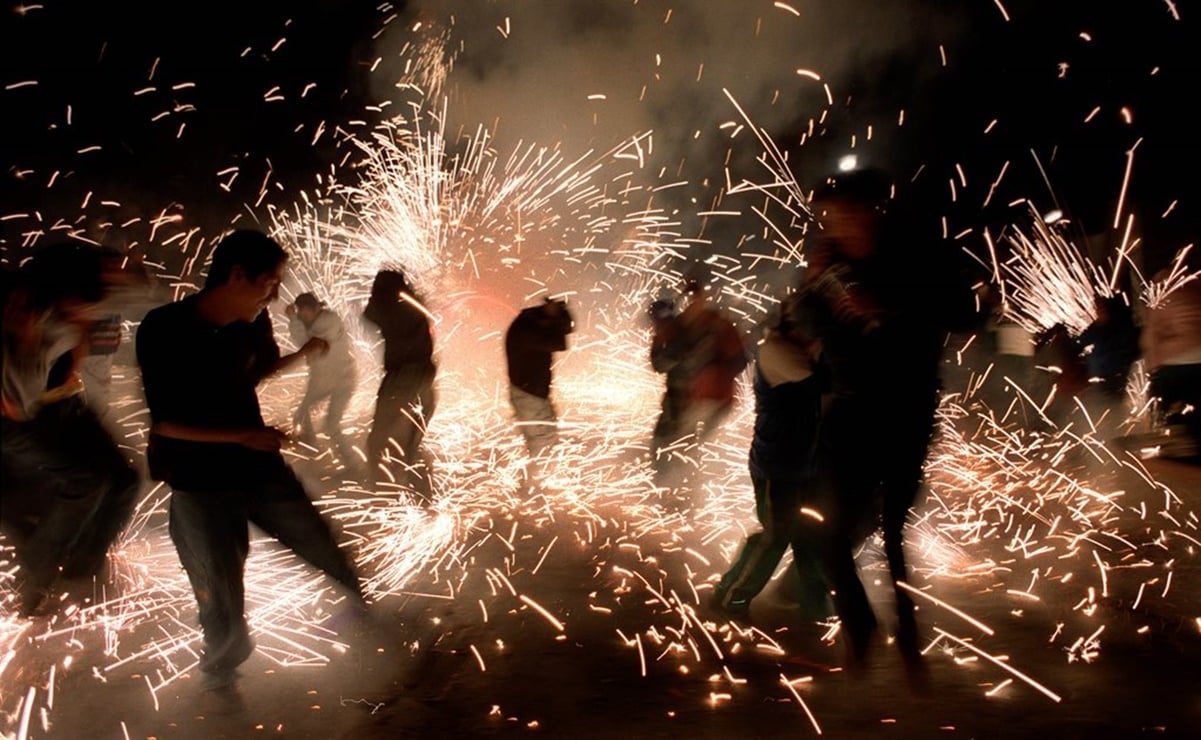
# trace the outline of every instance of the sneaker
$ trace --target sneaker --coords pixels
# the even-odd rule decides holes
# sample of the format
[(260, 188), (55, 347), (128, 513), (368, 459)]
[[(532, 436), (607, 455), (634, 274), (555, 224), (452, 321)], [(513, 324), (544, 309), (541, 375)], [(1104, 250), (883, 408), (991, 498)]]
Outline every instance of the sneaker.
[(727, 594), (714, 593), (709, 601), (709, 605), (712, 610), (728, 620), (749, 621), (750, 613), (750, 600), (739, 600), (728, 598)]

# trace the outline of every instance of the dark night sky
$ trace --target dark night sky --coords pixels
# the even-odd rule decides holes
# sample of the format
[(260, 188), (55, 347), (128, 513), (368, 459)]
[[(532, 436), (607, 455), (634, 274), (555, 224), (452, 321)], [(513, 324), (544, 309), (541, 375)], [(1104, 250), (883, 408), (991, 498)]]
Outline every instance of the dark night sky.
[[(307, 187), (342, 156), (327, 135), (319, 147), (309, 146), (317, 122), (365, 119), (364, 108), (388, 91), (368, 69), (373, 59), (398, 46), (413, 18), (438, 19), (457, 7), (454, 32), (466, 40), (451, 80), (460, 124), (501, 122), (502, 134), (525, 136), (519, 114), (531, 108), (541, 113), (540, 127), (570, 131), (572, 111), (544, 91), (571, 84), (547, 75), (566, 58), (609, 90), (628, 78), (641, 85), (666, 3), (553, 4), (447, 2), (397, 3), (386, 34), (378, 2), (302, 0), (287, 3), (214, 0), (201, 4), (95, 3), (47, 0), (22, 15), (8, 8), (0, 19), (1, 98), (6, 127), (0, 148), (2, 212), (76, 217), (85, 192), (126, 204), (126, 213), (182, 202), (195, 221), (217, 230), (255, 193), (269, 166), (283, 191)], [(797, 3), (807, 36), (762, 49), (783, 58), (751, 58), (733, 79), (738, 100), (787, 149), (823, 105), (815, 87), (767, 110), (765, 92), (803, 65), (822, 69), (838, 100), (826, 119), (825, 134), (794, 153), (794, 168), (805, 185), (868, 123), (881, 132), (859, 151), (905, 174), (924, 164), (933, 188), (945, 197), (958, 163), (970, 179), (958, 209), (965, 226), (1011, 219), (1010, 197), (1028, 196), (1045, 208), (1052, 203), (1032, 153), (1045, 168), (1061, 203), (1088, 234), (1109, 230), (1129, 148), (1139, 139), (1129, 198), (1147, 241), (1161, 253), (1195, 240), (1198, 224), (1199, 142), (1185, 93), (1200, 77), (1193, 8), (1151, 0), (1110, 2), (1011, 0), (1006, 23), (993, 0), (888, 3), (888, 16), (875, 3)], [(719, 183), (728, 142), (700, 111), (735, 118), (720, 92), (682, 85), (623, 110), (614, 101), (607, 129), (622, 137), (648, 125), (663, 133), (665, 160), (687, 158), (693, 177)], [(672, 52), (704, 55), (731, 4), (680, 4), (673, 28), (690, 24)], [(993, 211), (980, 213), (981, 197), (1006, 160), (1011, 165)], [(588, 59), (598, 48), (623, 46), (629, 69)], [(508, 16), (518, 31), (540, 22), (539, 33), (498, 40), (496, 19)], [(0, 223), (3, 244), (18, 244), (29, 222), (14, 218)], [(216, 188), (218, 170), (237, 164), (242, 171), (231, 193)], [(755, 12), (783, 25), (794, 20), (764, 2)], [(277, 84), (286, 101), (266, 102), (263, 96)], [(589, 144), (606, 143), (597, 128), (588, 131)], [(1174, 199), (1180, 201), (1167, 219), (1160, 217)], [(696, 127), (708, 134), (694, 140), (686, 134)], [(905, 126), (895, 127), (900, 109), (905, 109)]]

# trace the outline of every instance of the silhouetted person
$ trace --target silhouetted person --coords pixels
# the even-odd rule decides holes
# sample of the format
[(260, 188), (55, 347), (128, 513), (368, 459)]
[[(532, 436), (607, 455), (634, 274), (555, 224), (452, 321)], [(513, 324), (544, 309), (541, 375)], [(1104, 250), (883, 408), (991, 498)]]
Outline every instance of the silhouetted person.
[(313, 416), (313, 407), (325, 401), (327, 405), (323, 428), (333, 445), (342, 464), (352, 473), (359, 469), (358, 461), (342, 429), (343, 418), (355, 391), (357, 375), (355, 362), (351, 350), (350, 338), (340, 317), (313, 294), (305, 292), (299, 295), (285, 310), (289, 319), (289, 332), (294, 343), (301, 347), (314, 336), (323, 340), (328, 344), (328, 351), (322, 354), (311, 354), (306, 359), (309, 369), (305, 392), (293, 415), (294, 434), (307, 443), (316, 444)]
[(751, 602), (767, 585), (789, 545), (803, 548), (794, 552), (795, 571), (801, 582), (799, 599), (803, 615), (817, 619), (828, 615), (828, 598), (820, 569), (818, 541), (795, 539), (796, 522), (803, 502), (810, 501), (815, 472), (815, 455), (822, 394), (826, 386), (826, 374), (819, 362), (819, 345), (794, 309), (795, 299), (785, 300), (778, 318), (767, 330), (758, 348), (754, 374), (755, 418), (749, 457), (749, 467), (760, 531), (747, 536), (734, 562), (715, 588), (714, 603), (725, 613), (742, 618), (748, 614)]
[[(1142, 351), (1150, 377), (1150, 395), (1156, 399), (1158, 405), (1156, 422), (1161, 425), (1184, 425), (1197, 444), (1201, 446), (1201, 279), (1195, 278), (1170, 291), (1156, 306), (1148, 308), (1141, 340)], [(1167, 277), (1166, 271), (1155, 276), (1161, 281)]]
[[(746, 349), (736, 327), (723, 313), (708, 302), (706, 287), (694, 280), (688, 280), (684, 290), (685, 306), (677, 313), (655, 322), (650, 359), (655, 370), (666, 375), (667, 392), (661, 414), (653, 432), (650, 451), (654, 468), (656, 485), (674, 489), (688, 487), (691, 473), (680, 460), (685, 450), (712, 438), (733, 408), (737, 379), (749, 362)], [(689, 509), (693, 501), (681, 499), (674, 503)]]
[(436, 406), (432, 324), (425, 308), (409, 287), (402, 271), (382, 269), (374, 278), (370, 296), (363, 317), (378, 329), (384, 341), (383, 362), (384, 375), (378, 390), (375, 411), (367, 442), (368, 477), (371, 484), (387, 481), (410, 486), (417, 497), (427, 505), (432, 502), (431, 462), (423, 447), (425, 433)]
[(1082, 347), (1091, 390), (1102, 406), (1112, 411), (1118, 410), (1123, 399), (1131, 369), (1140, 356), (1139, 340), (1140, 331), (1135, 322), (1132, 310), (1120, 296), (1099, 296), (1095, 297), (1095, 319), (1081, 334), (1078, 341)]
[(923, 224), (896, 210), (887, 176), (871, 169), (837, 175), (816, 192), (811, 206), (821, 229), (801, 284), (801, 300), (813, 319), (831, 375), (831, 391), (823, 413), (818, 442), (818, 478), (813, 505), (825, 521), (802, 515), (798, 521), (798, 544), (814, 539), (823, 542), (823, 559), (852, 667), (865, 664), (878, 623), (856, 568), (855, 551), (875, 526), (877, 510), (882, 514), (883, 539), (897, 610), (896, 640), (908, 667), (922, 668), (913, 600), (900, 584), (909, 580), (902, 533), (923, 481), (923, 464), (933, 435), (940, 388), (939, 366), (947, 330), (964, 330), (977, 320), (974, 295), (969, 282), (954, 271), (954, 252), (942, 250), (936, 215)]
[(1059, 427), (1067, 423), (1077, 403), (1077, 398), (1088, 389), (1088, 372), (1081, 345), (1065, 323), (1059, 322), (1041, 332), (1036, 338), (1035, 368), (1039, 379), (1036, 383), (1035, 401), (1042, 404), (1046, 418), (1054, 426)]
[(356, 569), (279, 451), (286, 435), (263, 421), (256, 389), (261, 381), (306, 357), (327, 351), (325, 340), (313, 337), (294, 354), (280, 356), (267, 306), (277, 299), (288, 256), (277, 242), (258, 231), (240, 230), (227, 234), (214, 249), (205, 285), (201, 292), (147, 312), (136, 335), (136, 350), (152, 424), (147, 453), (151, 476), (171, 486), (169, 531), (197, 599), (205, 646), (199, 663), (207, 689), (224, 690), (233, 687), (237, 669), (254, 650), (245, 615), (244, 573), (251, 523), (342, 585), (361, 605), (362, 594)]
[(553, 354), (567, 350), (567, 336), (574, 331), (573, 318), (565, 301), (546, 298), (541, 304), (522, 309), (507, 329), (505, 336), (505, 350), (511, 402), (518, 428), (523, 436), (528, 452), (535, 457), (558, 441), (557, 412), (551, 400)]
[(2, 516), (4, 529), (15, 545), (18, 564), (19, 612), (26, 617), (37, 612), (59, 574), (68, 579), (100, 575), (109, 550), (131, 517), (141, 481), (86, 399), (78, 365), (88, 350), (88, 337), (108, 290), (100, 251), (82, 244), (62, 243), (42, 248), (9, 279), (4, 298), (3, 337), (3, 413), (0, 419), (3, 466)]

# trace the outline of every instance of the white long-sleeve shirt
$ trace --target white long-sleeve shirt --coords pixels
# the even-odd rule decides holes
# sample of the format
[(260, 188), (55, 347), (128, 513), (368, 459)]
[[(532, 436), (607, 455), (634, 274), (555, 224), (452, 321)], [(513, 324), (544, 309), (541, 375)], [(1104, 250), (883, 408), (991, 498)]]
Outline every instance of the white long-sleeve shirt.
[(312, 337), (317, 337), (326, 341), (329, 346), (329, 352), (320, 355), (314, 354), (306, 358), (310, 368), (309, 383), (311, 391), (329, 391), (341, 385), (355, 383), (356, 368), (351, 349), (350, 338), (340, 317), (333, 311), (323, 307), (311, 324), (307, 325), (295, 315), (289, 319), (289, 329), (293, 342), (300, 347)]

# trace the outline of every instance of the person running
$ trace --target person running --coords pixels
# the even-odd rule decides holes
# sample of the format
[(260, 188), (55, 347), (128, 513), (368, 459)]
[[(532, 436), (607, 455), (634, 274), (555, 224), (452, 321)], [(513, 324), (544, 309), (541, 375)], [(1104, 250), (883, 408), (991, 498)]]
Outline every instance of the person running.
[(358, 468), (356, 456), (342, 429), (343, 418), (352, 398), (356, 385), (356, 366), (351, 350), (351, 342), (340, 317), (310, 292), (299, 294), (286, 310), (291, 338), (297, 346), (302, 346), (315, 336), (328, 343), (328, 352), (310, 355), (306, 358), (309, 370), (305, 392), (293, 415), (293, 429), (298, 438), (311, 445), (317, 443), (313, 419), (313, 407), (325, 401), (327, 405), (323, 428), (344, 467), (353, 473)]
[(59, 577), (68, 580), (101, 576), (107, 562), (107, 553), (131, 519), (142, 480), (87, 400), (79, 363), (88, 351), (88, 337), (109, 288), (100, 252), (81, 243), (58, 243), (40, 249), (13, 275), (6, 274), (3, 321), (2, 409), (0, 427), (2, 446), (3, 493), (0, 497), (0, 525), (15, 546), (19, 615), (36, 616)]
[(817, 620), (829, 614), (828, 598), (821, 575), (816, 541), (794, 539), (797, 518), (814, 480), (816, 443), (823, 390), (827, 387), (824, 369), (819, 361), (820, 344), (815, 340), (797, 312), (794, 298), (784, 301), (779, 317), (769, 326), (758, 349), (754, 375), (755, 417), (749, 455), (749, 468), (760, 531), (747, 536), (735, 560), (714, 589), (713, 603), (723, 612), (738, 619), (749, 616), (751, 602), (767, 585), (789, 546), (793, 546), (794, 569), (800, 584), (798, 601), (804, 614)]
[(529, 454), (535, 457), (558, 441), (557, 413), (551, 399), (553, 353), (565, 351), (567, 347), (567, 336), (574, 331), (573, 318), (565, 301), (546, 298), (542, 303), (521, 310), (505, 332), (505, 350), (510, 391), (510, 398), (518, 428), (524, 439)]
[(312, 337), (294, 354), (282, 356), (274, 338), (267, 306), (276, 300), (288, 258), (283, 248), (265, 233), (241, 229), (227, 234), (216, 246), (202, 291), (147, 312), (136, 334), (136, 353), (152, 424), (146, 458), (151, 476), (170, 485), (169, 532), (196, 596), (204, 645), (199, 665), (207, 689), (224, 690), (236, 685), (236, 670), (255, 650), (245, 614), (244, 570), (249, 548), (249, 524), (253, 524), (340, 584), (360, 606), (365, 603), (356, 569), (281, 454), (285, 434), (264, 422), (256, 392), (259, 382), (305, 358), (326, 352), (327, 342)]
[(384, 341), (383, 364), (384, 374), (378, 390), (375, 410), (367, 442), (368, 483), (373, 487), (384, 482), (408, 487), (423, 505), (432, 505), (432, 462), (422, 446), (426, 430), (436, 407), (435, 381), (437, 368), (433, 358), (433, 336), (430, 318), (424, 305), (409, 287), (404, 274), (397, 270), (384, 269), (376, 274), (363, 318), (378, 330)]

